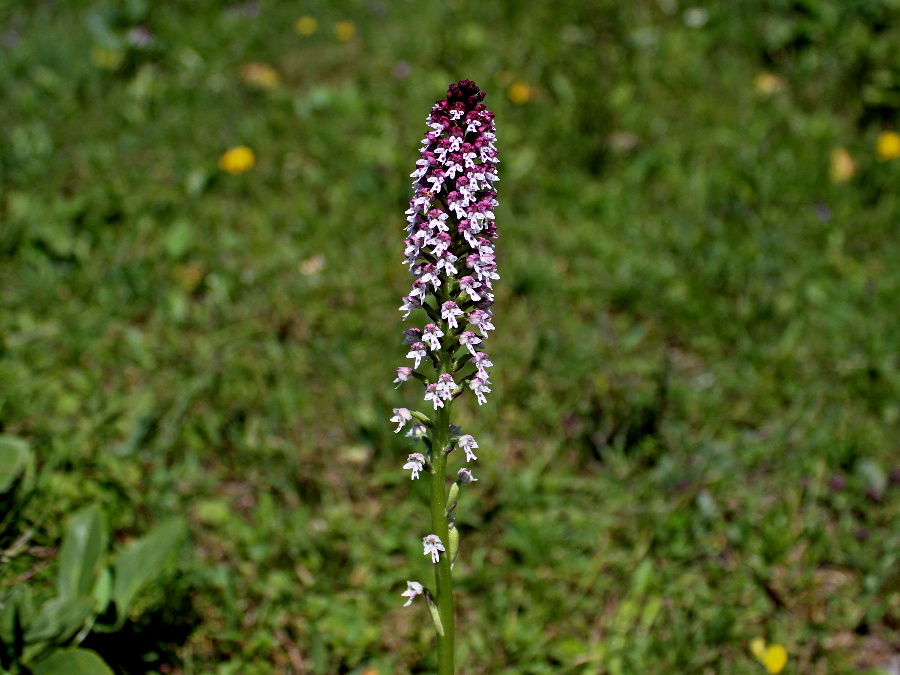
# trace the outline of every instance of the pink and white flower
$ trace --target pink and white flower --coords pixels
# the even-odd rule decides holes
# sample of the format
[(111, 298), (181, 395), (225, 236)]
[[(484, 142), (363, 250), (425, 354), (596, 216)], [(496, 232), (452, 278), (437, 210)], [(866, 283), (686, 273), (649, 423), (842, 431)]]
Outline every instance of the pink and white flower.
[(440, 552), (444, 552), (445, 548), (438, 536), (434, 534), (430, 534), (423, 538), (424, 555), (431, 555), (433, 563), (439, 563), (439, 556)]

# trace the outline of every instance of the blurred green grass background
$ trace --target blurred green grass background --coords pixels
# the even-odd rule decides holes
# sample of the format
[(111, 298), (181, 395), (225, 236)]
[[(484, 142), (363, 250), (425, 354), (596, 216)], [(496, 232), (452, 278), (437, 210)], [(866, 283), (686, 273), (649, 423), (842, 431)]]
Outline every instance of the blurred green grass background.
[[(878, 673), (900, 649), (900, 514), (899, 160), (890, 149), (900, 110), (900, 6), (888, 0), (554, 2), (494, 0), (256, 3), (85, 1), (0, 4), (0, 426), (32, 443), (42, 468), (37, 493), (21, 516), (20, 531), (37, 524), (30, 548), (1, 566), (2, 585), (49, 578), (62, 520), (91, 500), (104, 504), (123, 540), (174, 513), (188, 516), (194, 538), (178, 575), (145, 601), (159, 639), (176, 644), (168, 657), (146, 655), (148, 673), (426, 673), (433, 669), (432, 630), (422, 607), (401, 608), (405, 581), (431, 575), (418, 538), (425, 534), (426, 486), (399, 470), (409, 450), (387, 421), (392, 407), (415, 404), (418, 395), (390, 384), (403, 358), (399, 305), (409, 286), (401, 249), (409, 182), (428, 110), (451, 82), (470, 77), (484, 89), (498, 124), (500, 267), (492, 347), (494, 391), (487, 406), (457, 405), (458, 419), (481, 443), (475, 485), (458, 511), (463, 546), (456, 570), (462, 673), (761, 673), (747, 646), (756, 636), (786, 645), (789, 673)], [(256, 163), (242, 174), (222, 170), (218, 158), (237, 145), (251, 148)]]

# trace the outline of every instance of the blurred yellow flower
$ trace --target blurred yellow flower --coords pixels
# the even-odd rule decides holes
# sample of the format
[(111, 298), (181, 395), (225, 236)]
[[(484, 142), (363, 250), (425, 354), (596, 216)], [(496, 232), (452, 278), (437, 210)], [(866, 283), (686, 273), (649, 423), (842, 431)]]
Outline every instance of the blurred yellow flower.
[(878, 157), (882, 160), (888, 160), (900, 157), (900, 134), (893, 131), (888, 131), (880, 134), (877, 140), (876, 149)]
[(337, 39), (343, 42), (350, 40), (354, 37), (356, 30), (354, 24), (348, 21), (342, 21), (335, 24), (334, 33)]
[(830, 158), (830, 178), (833, 183), (841, 183), (846, 182), (853, 178), (857, 170), (857, 163), (846, 149), (842, 147), (838, 147), (832, 150)]
[(532, 99), (534, 92), (533, 88), (528, 84), (520, 82), (515, 82), (508, 89), (507, 94), (510, 101), (518, 105), (526, 103)]
[(787, 654), (786, 650), (782, 645), (774, 644), (767, 648), (763, 657), (762, 662), (768, 672), (774, 675), (781, 672), (785, 667), (787, 660)]
[(89, 55), (90, 61), (94, 66), (102, 70), (113, 71), (117, 70), (123, 63), (126, 54), (121, 50), (95, 46), (91, 48)]
[(758, 659), (758, 660), (762, 660), (765, 654), (766, 648), (766, 644), (765, 639), (761, 637), (757, 637), (752, 640), (750, 644), (750, 650), (754, 657)]
[(296, 21), (295, 25), (295, 29), (297, 33), (303, 36), (309, 36), (315, 33), (318, 26), (318, 22), (314, 17), (308, 16), (303, 16)]
[(757, 637), (750, 642), (750, 651), (758, 661), (759, 660), (769, 673), (776, 675), (784, 669), (788, 658), (786, 650), (782, 645), (776, 644), (766, 647), (766, 641), (761, 637)]
[(223, 154), (219, 159), (218, 165), (223, 170), (231, 174), (238, 174), (251, 170), (255, 164), (255, 154), (248, 146), (238, 146), (230, 149)]
[(274, 89), (280, 84), (281, 80), (280, 74), (271, 66), (265, 63), (257, 62), (252, 62), (243, 65), (240, 70), (240, 76), (243, 81), (248, 84), (259, 88), (269, 90)]
[(769, 72), (761, 72), (754, 78), (754, 88), (759, 95), (766, 96), (770, 96), (785, 89), (786, 85), (784, 79), (779, 76)]

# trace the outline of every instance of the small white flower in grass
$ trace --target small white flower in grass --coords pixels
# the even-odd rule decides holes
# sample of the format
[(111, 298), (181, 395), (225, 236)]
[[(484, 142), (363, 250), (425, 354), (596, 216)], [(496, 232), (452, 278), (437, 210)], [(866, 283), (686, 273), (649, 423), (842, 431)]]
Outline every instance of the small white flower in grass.
[(473, 331), (464, 331), (459, 338), (460, 345), (465, 346), (474, 357), (476, 353), (474, 346), (482, 341)]
[(389, 421), (399, 424), (394, 433), (398, 433), (408, 421), (412, 421), (412, 416), (409, 410), (405, 408), (394, 408), (393, 411), (395, 414)]
[(458, 219), (465, 219), (465, 209), (469, 203), (469, 199), (458, 191), (451, 191), (448, 195), (447, 199), (449, 208), (453, 210)]
[[(441, 348), (440, 339), (444, 334), (442, 330), (437, 325), (432, 323), (425, 326), (422, 337), (423, 341), (432, 350), (437, 350)], [(418, 369), (418, 362), (416, 366)]]
[(471, 324), (478, 327), (483, 337), (487, 337), (487, 331), (494, 329), (491, 319), (490, 313), (482, 310), (473, 310), (470, 314), (468, 319)]
[(478, 377), (486, 382), (489, 380), (489, 374), (486, 368), (494, 366), (490, 360), (488, 354), (483, 352), (479, 352), (474, 357), (473, 361), (477, 369), (477, 377)]
[(479, 447), (473, 436), (466, 434), (459, 437), (458, 443), (458, 447), (465, 451), (466, 455), (466, 460), (470, 462), (478, 460), (473, 451)]
[(441, 391), (438, 387), (438, 383), (431, 383), (426, 386), (426, 392), (424, 398), (425, 401), (432, 401), (435, 411), (439, 408), (443, 408), (444, 404), (442, 400)]
[(462, 174), (465, 168), (462, 162), (462, 158), (459, 153), (455, 153), (450, 156), (448, 164), (447, 178), (452, 179), (456, 178), (457, 175)]
[(478, 479), (474, 478), (470, 470), (464, 467), (459, 470), (457, 476), (457, 481), (461, 484), (470, 484), (473, 482), (477, 482)]
[(428, 282), (419, 278), (412, 283), (410, 297), (418, 301), (419, 303), (418, 307), (421, 308), (422, 304), (425, 300), (429, 292), (428, 286)]
[(422, 274), (417, 281), (418, 285), (414, 284), (413, 288), (414, 294), (417, 290), (423, 299), (428, 292), (426, 285), (431, 284), (436, 291), (440, 286), (441, 282), (437, 272), (437, 267), (433, 264), (427, 264), (422, 266), (421, 270)]
[(413, 371), (412, 368), (406, 367), (400, 367), (396, 369), (397, 377), (394, 381), (394, 383), (397, 383), (397, 389), (404, 382), (408, 381), (412, 376)]
[(440, 539), (437, 535), (431, 534), (423, 538), (424, 555), (431, 555), (433, 564), (439, 562), (439, 556), (440, 552), (444, 552), (445, 548)]
[(419, 476), (419, 472), (424, 468), (425, 462), (424, 456), (420, 453), (413, 453), (408, 455), (408, 462), (403, 467), (404, 470), (411, 470), (412, 474), (411, 479), (417, 479)]
[[(433, 247), (432, 253), (436, 258), (444, 255), (449, 249), (452, 244), (452, 239), (449, 234), (442, 232), (425, 242), (429, 245)], [(454, 256), (452, 261), (455, 261), (456, 257)]]
[(440, 396), (444, 400), (451, 400), (453, 392), (458, 388), (452, 376), (448, 373), (444, 373), (439, 376), (437, 384), (437, 390)]
[(447, 301), (442, 304), (441, 311), (441, 318), (448, 323), (448, 327), (452, 329), (458, 328), (457, 317), (463, 316), (464, 312), (459, 308), (456, 302), (452, 301)]
[(458, 273), (458, 269), (452, 264), (459, 259), (450, 252), (446, 252), (437, 259), (436, 269), (439, 273), (442, 272), (448, 276), (455, 277)]
[(424, 188), (416, 191), (414, 198), (410, 201), (411, 207), (407, 212), (419, 213), (426, 214), (429, 208), (434, 195)]
[(409, 598), (404, 605), (404, 607), (409, 607), (416, 595), (422, 595), (424, 591), (424, 587), (420, 583), (413, 581), (407, 581), (407, 590), (400, 595)]
[(471, 380), (469, 385), (472, 390), (476, 394), (477, 400), (480, 405), (486, 402), (486, 398), (485, 393), (490, 393), (491, 389), (487, 386), (488, 382), (482, 378), (476, 377)]
[(478, 253), (481, 259), (485, 262), (495, 262), (494, 248), (491, 241), (482, 237), (478, 237), (476, 240)]
[(421, 342), (417, 342), (412, 344), (409, 352), (406, 357), (409, 358), (414, 359), (414, 368), (419, 368), (422, 359), (426, 357), (427, 355), (425, 344)]
[(472, 276), (467, 276), (460, 278), (460, 288), (464, 290), (469, 296), (473, 302), (478, 302), (481, 298), (477, 291), (478, 288), (477, 283)]
[(444, 181), (446, 177), (445, 172), (440, 169), (435, 169), (427, 179), (427, 182), (433, 183), (431, 189), (434, 192), (439, 192), (443, 186)]

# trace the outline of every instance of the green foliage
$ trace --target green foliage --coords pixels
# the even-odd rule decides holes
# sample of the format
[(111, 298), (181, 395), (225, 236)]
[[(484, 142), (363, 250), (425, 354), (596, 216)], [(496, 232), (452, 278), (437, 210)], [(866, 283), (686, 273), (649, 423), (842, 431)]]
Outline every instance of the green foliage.
[[(30, 495), (34, 480), (34, 456), (26, 440), (12, 435), (0, 434), (0, 514), (0, 546), (4, 547), (12, 543), (13, 524), (20, 510)], [(8, 556), (13, 552), (3, 552)]]
[(0, 496), (5, 498), (13, 493), (22, 481), (27, 471), (33, 464), (33, 456), (26, 441), (17, 437), (6, 435), (0, 435)]
[(99, 506), (93, 505), (77, 512), (70, 517), (59, 555), (59, 571), (57, 575), (57, 592), (60, 599), (66, 600), (89, 596), (109, 545), (107, 526), (104, 515)]
[(185, 523), (179, 519), (173, 519), (160, 525), (140, 539), (133, 542), (118, 555), (112, 569), (112, 600), (115, 604), (117, 620), (111, 630), (116, 630), (120, 628), (128, 616), (129, 610), (136, 596), (144, 588), (172, 563), (174, 557), (185, 536)]
[(85, 649), (72, 649), (58, 650), (31, 670), (33, 675), (112, 675), (113, 671), (95, 653)]
[[(57, 595), (37, 604), (31, 586), (26, 582), (19, 582), (0, 598), (0, 667), (13, 673), (29, 672), (35, 675), (62, 673), (83, 673), (90, 675), (112, 672), (96, 653), (85, 649), (63, 647), (77, 647), (92, 630), (113, 631), (121, 629), (128, 616), (135, 596), (161, 575), (170, 563), (184, 539), (184, 524), (177, 520), (158, 526), (144, 537), (133, 542), (118, 553), (111, 568), (105, 567), (109, 541), (105, 515), (97, 505), (91, 505), (72, 514), (68, 521), (60, 548), (56, 581)], [(104, 616), (112, 616), (112, 623), (104, 622)]]
[[(483, 502), (466, 505), (456, 566), (461, 660), (469, 673), (763, 672), (747, 648), (755, 636), (787, 646), (789, 672), (853, 674), (888, 663), (900, 621), (900, 471), (895, 444), (900, 425), (898, 161), (877, 156), (878, 134), (899, 128), (900, 13), (890, 0), (732, 2), (448, 2), (250, 3), (79, 0), (65, 3), (0, 3), (0, 425), (0, 631), (20, 655), (28, 626), (61, 638), (72, 630), (148, 631), (159, 637), (191, 611), (178, 601), (189, 590), (200, 618), (179, 649), (180, 664), (141, 651), (141, 668), (215, 674), (426, 672), (432, 667), (430, 623), (422, 607), (401, 608), (405, 580), (430, 576), (417, 530), (428, 487), (399, 471), (408, 448), (387, 423), (391, 407), (414, 404), (412, 389), (392, 390), (393, 369), (404, 363), (397, 306), (409, 282), (402, 264), (403, 212), (426, 110), (450, 82), (467, 76), (482, 86), (497, 117), (501, 175), (493, 399), (480, 409), (460, 405), (461, 423), (483, 449), (474, 468)], [(186, 519), (196, 546), (186, 590), (141, 583), (178, 535), (168, 517)], [(144, 533), (160, 521), (151, 543), (107, 559), (105, 533)], [(84, 519), (62, 578), (49, 563), (73, 513)], [(237, 144), (252, 147), (257, 164), (238, 176), (217, 168), (220, 155)], [(836, 147), (852, 158), (846, 178), (834, 182), (829, 163)], [(277, 74), (273, 85), (247, 79), (247, 64), (267, 64)], [(302, 14), (317, 19), (316, 32), (301, 36), (293, 27)], [(337, 21), (352, 21), (356, 35), (343, 42), (334, 35)], [(148, 607), (161, 607), (164, 620), (150, 621)]]

